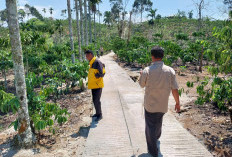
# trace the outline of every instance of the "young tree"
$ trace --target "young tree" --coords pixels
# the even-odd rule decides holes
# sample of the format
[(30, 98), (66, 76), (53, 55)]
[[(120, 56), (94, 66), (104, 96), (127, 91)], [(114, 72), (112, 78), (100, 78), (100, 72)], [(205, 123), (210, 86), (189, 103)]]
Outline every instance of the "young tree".
[(82, 59), (81, 44), (80, 33), (79, 18), (79, 11), (78, 6), (79, 8), (78, 3), (78, 2), (79, 1), (75, 0), (76, 15), (77, 30), (78, 41), (79, 59), (80, 61)]
[(137, 12), (138, 14), (138, 11), (141, 15), (141, 24), (142, 22), (142, 18), (143, 16), (142, 15), (144, 11), (149, 11), (151, 8), (153, 4), (150, 0), (135, 0), (133, 6), (133, 7), (136, 13)]
[(18, 123), (19, 129), (17, 137), (18, 137), (18, 145), (25, 148), (30, 147), (35, 143), (35, 137), (31, 130), (30, 123), (30, 119), (28, 110), (27, 97), (25, 78), (25, 74), (23, 62), (23, 57), (22, 50), (20, 33), (18, 20), (16, 0), (6, 0), (6, 5), (8, 18), (8, 22), (10, 37), (11, 45), (13, 60), (15, 76), (15, 79), (16, 93), (20, 103), (20, 107), (18, 111)]
[[(70, 0), (67, 0), (67, 6), (68, 14), (69, 28), (70, 43), (71, 51), (73, 51), (74, 51), (73, 35), (72, 26), (72, 20), (71, 11)], [(75, 63), (75, 53), (73, 52), (72, 57), (72, 62)]]

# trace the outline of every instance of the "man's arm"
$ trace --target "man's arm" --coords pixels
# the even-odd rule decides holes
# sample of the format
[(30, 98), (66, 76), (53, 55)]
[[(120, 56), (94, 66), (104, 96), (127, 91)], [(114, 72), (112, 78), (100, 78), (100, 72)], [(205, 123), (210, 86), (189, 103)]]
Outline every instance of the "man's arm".
[(99, 72), (100, 73), (95, 74), (96, 79), (97, 78), (104, 77), (105, 74), (103, 72), (103, 65), (98, 59), (97, 64), (97, 68)]
[(144, 88), (146, 85), (148, 74), (146, 70), (146, 69), (142, 71), (141, 70), (139, 81), (139, 85), (142, 87), (140, 88)]
[(179, 96), (178, 89), (172, 89), (172, 93), (176, 103), (175, 108), (176, 112), (179, 113), (180, 111), (180, 107)]
[(171, 73), (171, 85), (172, 93), (176, 103), (175, 108), (176, 112), (179, 113), (180, 111), (180, 107), (179, 94), (178, 89), (179, 87), (176, 79), (175, 72), (172, 68)]

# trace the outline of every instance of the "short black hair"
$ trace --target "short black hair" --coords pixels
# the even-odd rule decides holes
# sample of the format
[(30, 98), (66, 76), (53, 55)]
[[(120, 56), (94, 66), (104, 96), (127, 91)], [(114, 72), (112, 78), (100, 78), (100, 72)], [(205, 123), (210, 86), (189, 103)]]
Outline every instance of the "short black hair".
[(94, 55), (93, 51), (91, 50), (87, 50), (86, 49), (85, 54), (90, 54)]
[(162, 47), (156, 46), (152, 48), (151, 51), (151, 55), (156, 58), (163, 59), (164, 55), (164, 49)]

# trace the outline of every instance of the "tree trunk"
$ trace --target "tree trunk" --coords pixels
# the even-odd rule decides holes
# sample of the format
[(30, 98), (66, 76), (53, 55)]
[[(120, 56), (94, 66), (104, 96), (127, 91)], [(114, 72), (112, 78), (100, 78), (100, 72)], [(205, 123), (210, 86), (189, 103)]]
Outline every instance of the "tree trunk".
[(129, 44), (131, 34), (131, 30), (132, 22), (132, 12), (131, 10), (130, 15), (129, 25), (128, 34), (128, 42)]
[(88, 2), (88, 4), (89, 18), (88, 17), (89, 21), (89, 33), (90, 43), (92, 43), (92, 27), (91, 29), (92, 25), (91, 20), (92, 22), (91, 17), (91, 7), (90, 0)]
[(204, 50), (203, 47), (200, 55), (200, 62), (199, 71), (202, 73), (203, 60), (203, 56)]
[(198, 31), (200, 31), (202, 27), (202, 9), (204, 4), (204, 0), (201, 0), (198, 6), (198, 13), (199, 17), (198, 22)]
[(142, 16), (143, 12), (141, 10), (141, 24), (142, 22)]
[(99, 18), (99, 27), (98, 36), (100, 45), (101, 45), (101, 41), (100, 34), (101, 36), (101, 31), (100, 18), (100, 9), (99, 11), (100, 7), (99, 9), (99, 4), (98, 4)]
[(4, 79), (4, 82), (5, 90), (8, 91), (8, 88), (6, 74), (6, 70), (4, 68), (2, 71)]
[(75, 0), (75, 5), (76, 13), (76, 17), (77, 29), (78, 43), (79, 56), (79, 60), (81, 60), (82, 59), (81, 46), (80, 32), (79, 21), (79, 10), (78, 12), (79, 8), (78, 10), (78, 4), (77, 0)]
[(74, 51), (73, 35), (72, 28), (72, 20), (71, 11), (70, 0), (67, 0), (67, 6), (68, 14), (69, 28), (70, 43), (71, 51), (73, 52), (72, 56), (72, 63), (75, 63), (75, 53), (72, 51)]
[(19, 129), (17, 137), (18, 143), (19, 146), (25, 148), (31, 147), (35, 142), (35, 137), (31, 130), (30, 124), (30, 120), (27, 101), (27, 96), (25, 79), (25, 75), (23, 63), (23, 58), (21, 42), (19, 26), (18, 20), (17, 9), (16, 0), (6, 0), (6, 5), (8, 18), (8, 22), (10, 37), (12, 53), (13, 62), (14, 66), (15, 80), (16, 89), (16, 93), (20, 103), (20, 107), (18, 111), (18, 127)]
[(83, 13), (82, 4), (82, 0), (79, 0), (80, 16), (80, 29), (81, 41), (81, 45), (85, 44), (84, 43), (83, 30)]
[(85, 21), (85, 34), (86, 46), (88, 46), (88, 28), (87, 17), (88, 19), (87, 10), (87, 0), (84, 0), (84, 7)]
[(96, 11), (94, 11), (94, 41), (96, 47)]

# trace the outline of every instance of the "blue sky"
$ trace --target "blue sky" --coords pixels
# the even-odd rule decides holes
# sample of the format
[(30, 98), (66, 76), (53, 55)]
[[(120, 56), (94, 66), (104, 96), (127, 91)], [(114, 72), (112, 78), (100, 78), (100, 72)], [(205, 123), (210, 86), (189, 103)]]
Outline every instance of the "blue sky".
[[(196, 17), (197, 13), (195, 12), (196, 8), (193, 3), (193, 1), (199, 1), (197, 0), (151, 0), (153, 3), (153, 8), (157, 8), (158, 12), (157, 13), (162, 15), (163, 16), (167, 16), (176, 14), (179, 8), (181, 11), (185, 11), (187, 12), (191, 10), (194, 10), (194, 17)], [(18, 5), (19, 7), (23, 6), (27, 3), (32, 6), (35, 6), (43, 15), (45, 14), (40, 11), (44, 8), (49, 9), (50, 7), (54, 8), (54, 10), (53, 17), (58, 18), (64, 18), (62, 17), (61, 16), (61, 10), (66, 9), (67, 5), (66, 6), (67, 1), (65, 0), (18, 0)], [(223, 19), (227, 18), (227, 15), (222, 13), (225, 7), (222, 2), (222, 0), (207, 0), (212, 2), (207, 6), (207, 10), (204, 10), (203, 15), (204, 16), (208, 16), (217, 19)], [(110, 10), (110, 5), (109, 0), (102, 0), (102, 2), (100, 5), (100, 9), (102, 13), (103, 13)], [(0, 10), (5, 9), (5, 0), (0, 0)], [(131, 10), (134, 0), (129, 0), (128, 7), (127, 5), (127, 10)], [(135, 21), (139, 19), (140, 15), (137, 15), (134, 19)], [(46, 13), (45, 16), (50, 17), (49, 13)], [(147, 17), (145, 12), (144, 14), (144, 19)], [(73, 0), (71, 0), (71, 5), (74, 6), (73, 4)]]

